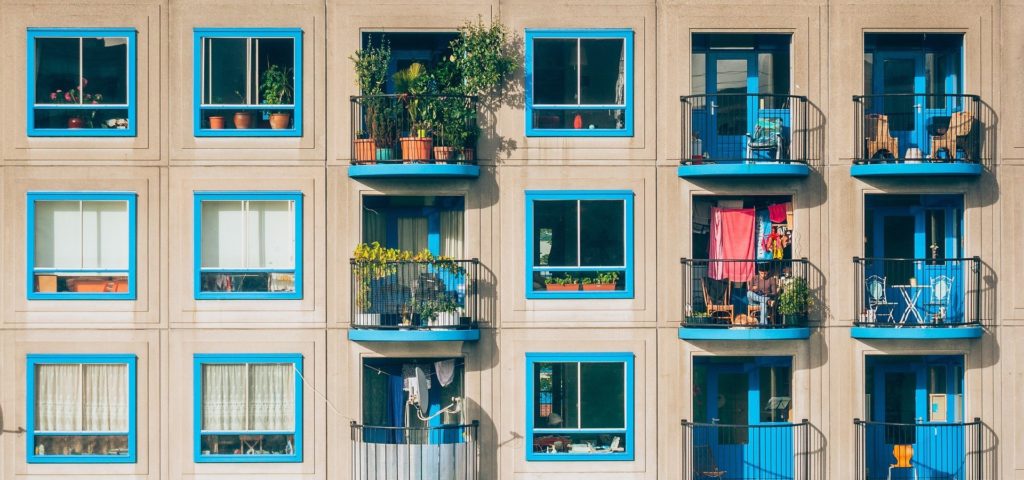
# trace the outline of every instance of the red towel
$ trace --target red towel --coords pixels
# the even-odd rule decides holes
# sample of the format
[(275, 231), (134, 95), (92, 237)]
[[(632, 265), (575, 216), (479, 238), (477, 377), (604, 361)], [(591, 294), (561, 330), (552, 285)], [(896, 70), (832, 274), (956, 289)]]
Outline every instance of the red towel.
[(787, 215), (786, 203), (780, 204), (768, 205), (769, 218), (772, 223), (786, 223), (787, 218), (786, 213)]
[(725, 209), (713, 207), (711, 211), (711, 232), (709, 246), (709, 265), (708, 274), (710, 278), (718, 280), (728, 279), (735, 282), (746, 282), (753, 278), (755, 267), (754, 262), (716, 262), (712, 260), (745, 260), (754, 258), (755, 250), (754, 234), (755, 230), (755, 209)]

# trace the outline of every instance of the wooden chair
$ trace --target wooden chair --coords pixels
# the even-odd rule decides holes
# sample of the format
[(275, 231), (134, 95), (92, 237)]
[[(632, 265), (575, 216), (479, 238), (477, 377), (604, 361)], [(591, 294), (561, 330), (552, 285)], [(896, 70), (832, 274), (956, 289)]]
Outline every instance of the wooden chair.
[(709, 293), (706, 278), (702, 278), (701, 283), (704, 300), (708, 315), (712, 320), (719, 319), (724, 319), (728, 323), (732, 323), (735, 315), (734, 311), (734, 307), (729, 301), (729, 296), (731, 292), (731, 282), (728, 282), (724, 297), (721, 303), (715, 303)]
[(872, 159), (880, 152), (884, 150), (890, 153), (893, 158), (897, 158), (900, 156), (898, 139), (892, 136), (889, 131), (888, 116), (881, 114), (868, 114), (865, 118), (864, 126), (865, 132), (866, 149), (865, 153), (867, 159)]
[[(942, 135), (931, 137), (931, 154), (933, 161), (940, 161), (937, 154), (941, 150), (946, 150), (949, 161), (954, 161), (956, 157), (958, 139), (966, 136), (970, 134), (974, 122), (973, 113), (964, 111), (954, 113), (950, 119), (949, 126)], [(964, 152), (969, 158), (970, 152)]]
[(707, 445), (694, 446), (694, 471), (698, 479), (718, 479), (724, 477), (728, 471), (719, 469), (716, 463), (714, 455), (711, 446)]

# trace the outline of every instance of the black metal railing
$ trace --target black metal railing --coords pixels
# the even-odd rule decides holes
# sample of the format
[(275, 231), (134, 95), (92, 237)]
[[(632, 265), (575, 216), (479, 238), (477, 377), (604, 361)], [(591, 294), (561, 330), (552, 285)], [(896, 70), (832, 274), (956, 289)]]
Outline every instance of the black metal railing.
[(352, 288), (352, 327), (366, 329), (476, 329), (477, 315), (479, 308), (477, 286), (479, 275), (479, 263), (478, 259), (460, 260), (364, 262), (353, 259), (350, 263)]
[(980, 257), (919, 259), (871, 258), (855, 257), (853, 261), (855, 270), (855, 324), (862, 326), (891, 327), (950, 327), (980, 324), (981, 297), (979, 287), (981, 283)]
[(868, 480), (908, 479), (915, 478), (921, 480), (955, 479), (962, 480), (982, 480), (984, 468), (983, 423), (976, 417), (971, 423), (893, 423), (867, 422), (855, 419), (857, 467), (857, 479)]
[(755, 425), (732, 425), (682, 422), (683, 441), (682, 466), (684, 480), (707, 480), (712, 479), (735, 480), (807, 480), (813, 478), (811, 467), (811, 424), (805, 419), (798, 423), (786, 423)]
[(804, 327), (808, 325), (808, 311), (813, 303), (812, 292), (808, 283), (808, 259), (748, 260), (715, 260), (682, 258), (683, 308), (682, 327), (707, 328), (731, 328), (735, 327), (778, 328)]
[(855, 111), (855, 163), (961, 162), (966, 163), (977, 163), (983, 161), (982, 140), (981, 101), (978, 95), (946, 94), (885, 94), (877, 95), (854, 96)]
[(759, 162), (806, 163), (809, 157), (807, 128), (808, 108), (807, 98), (802, 96), (763, 94), (701, 94), (681, 97), (682, 124), (682, 142), (681, 163), (688, 164)]
[(470, 424), (419, 428), (385, 427), (360, 425), (353, 421), (351, 425), (352, 457), (352, 480), (394, 479), (399, 480), (474, 480), (478, 478), (478, 447), (477, 438), (479, 422), (475, 421)]
[(435, 163), (476, 164), (476, 142), (479, 132), (477, 125), (477, 98), (469, 96), (431, 95), (372, 95), (351, 97), (351, 164), (401, 163)]

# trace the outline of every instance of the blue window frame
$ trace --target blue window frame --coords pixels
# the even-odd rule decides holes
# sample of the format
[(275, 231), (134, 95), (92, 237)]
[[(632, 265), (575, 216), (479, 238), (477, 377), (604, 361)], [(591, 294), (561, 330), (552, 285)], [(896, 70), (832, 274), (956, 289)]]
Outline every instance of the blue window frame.
[(194, 439), (194, 461), (198, 463), (302, 463), (303, 429), (303, 358), (301, 354), (194, 354)]
[[(193, 129), (195, 137), (302, 137), (302, 30), (295, 28), (197, 28), (193, 30), (194, 52), (194, 108)], [(266, 75), (274, 70), (285, 75), (287, 89), (284, 96), (276, 98), (268, 93), (263, 86)]]
[(603, 353), (526, 353), (527, 390), (526, 413), (526, 460), (531, 461), (632, 461), (634, 457), (634, 354), (627, 352)]
[(526, 29), (525, 43), (526, 136), (546, 137), (633, 137), (633, 74), (634, 62), (633, 41), (634, 34), (631, 29), (606, 29), (552, 30)]
[(194, 197), (194, 291), (195, 299), (302, 299), (303, 251), (302, 193), (293, 191), (281, 192), (195, 192)]
[(135, 137), (136, 131), (136, 31), (132, 29), (104, 28), (28, 28), (27, 33), (27, 135), (31, 137)]
[(27, 358), (26, 461), (31, 464), (40, 463), (78, 464), (95, 463), (135, 463), (137, 458), (136, 425), (136, 356), (128, 354), (29, 354)]
[(32, 300), (132, 300), (136, 298), (136, 194), (129, 192), (28, 192), (27, 197), (26, 257), (27, 261), (27, 299)]
[(526, 298), (533, 299), (604, 298), (634, 298), (633, 192), (625, 190), (596, 191), (526, 191)]

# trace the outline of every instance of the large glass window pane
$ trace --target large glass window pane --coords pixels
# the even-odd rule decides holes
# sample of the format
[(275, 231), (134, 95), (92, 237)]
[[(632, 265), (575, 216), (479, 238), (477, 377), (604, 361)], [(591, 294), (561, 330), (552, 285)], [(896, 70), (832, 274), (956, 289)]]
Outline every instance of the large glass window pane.
[(246, 244), (245, 216), (242, 201), (202, 201), (202, 267), (207, 268), (246, 268), (244, 249), (239, 247)]
[(105, 38), (82, 38), (82, 60), (83, 92), (92, 98), (95, 103), (104, 104), (128, 104), (127, 94), (128, 90), (128, 67), (127, 63), (128, 47), (128, 38), (107, 37)]
[(247, 253), (248, 257), (246, 265), (255, 268), (281, 269), (294, 267), (295, 242), (294, 235), (294, 214), (291, 201), (280, 201), (248, 201), (248, 208), (246, 226)]
[(581, 386), (580, 405), (581, 428), (625, 428), (625, 365), (621, 363), (580, 363)]
[(578, 103), (577, 91), (578, 73), (578, 39), (536, 39), (533, 46), (534, 50), (533, 71), (533, 104), (546, 105), (569, 105)]
[(625, 59), (625, 42), (620, 39), (581, 39), (579, 44), (580, 52), (580, 103), (587, 105), (624, 105)]
[(202, 428), (202, 456), (228, 455), (290, 455), (294, 453), (296, 413), (295, 372), (293, 364), (202, 364), (202, 402), (200, 415)]
[(34, 454), (38, 456), (55, 455), (90, 455), (113, 456), (128, 454), (128, 433), (130, 422), (128, 376), (128, 366), (123, 364), (42, 364), (35, 366), (35, 385)]
[(624, 202), (620, 200), (588, 200), (580, 202), (580, 266), (623, 266), (625, 262), (625, 222)]
[(128, 271), (130, 267), (131, 238), (129, 205), (127, 201), (51, 201), (35, 200), (33, 265), (35, 278), (34, 292), (54, 293), (58, 292), (119, 293), (128, 292)]
[(577, 214), (578, 202), (570, 200), (558, 200), (550, 201), (535, 201), (534, 210), (533, 240), (534, 244), (534, 265), (543, 266), (578, 266), (578, 221)]
[(691, 95), (700, 95), (706, 93), (706, 88), (707, 76), (706, 72), (707, 68), (706, 63), (706, 59), (707, 55), (704, 53), (699, 53), (695, 52), (691, 57)]
[(80, 38), (36, 38), (35, 43), (36, 66), (35, 103), (43, 104), (56, 102), (56, 93), (59, 89), (62, 94), (78, 87), (80, 79), (79, 60)]
[(789, 367), (762, 367), (759, 372), (760, 382), (760, 421), (765, 422), (785, 422), (790, 421), (791, 403), (791, 372)]

